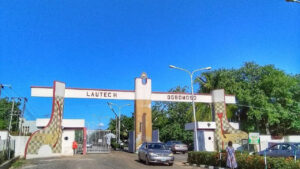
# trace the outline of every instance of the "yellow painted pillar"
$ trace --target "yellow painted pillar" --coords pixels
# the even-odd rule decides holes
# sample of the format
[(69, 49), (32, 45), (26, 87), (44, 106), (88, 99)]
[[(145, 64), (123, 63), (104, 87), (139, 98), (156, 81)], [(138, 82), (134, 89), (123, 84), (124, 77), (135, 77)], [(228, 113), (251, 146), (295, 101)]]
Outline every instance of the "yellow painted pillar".
[(135, 115), (134, 113), (135, 121), (135, 144), (136, 150), (138, 150), (142, 143), (148, 141), (146, 142), (151, 142), (152, 140), (152, 122), (151, 101), (151, 79), (148, 79), (146, 74), (142, 73), (141, 77), (135, 79)]

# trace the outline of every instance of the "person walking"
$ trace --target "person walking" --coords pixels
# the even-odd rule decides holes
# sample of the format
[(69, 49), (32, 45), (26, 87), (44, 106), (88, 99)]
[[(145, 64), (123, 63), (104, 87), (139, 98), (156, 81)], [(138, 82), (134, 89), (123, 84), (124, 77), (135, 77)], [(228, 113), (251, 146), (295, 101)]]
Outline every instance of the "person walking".
[(74, 156), (75, 155), (77, 150), (78, 146), (77, 142), (74, 140), (72, 145), (73, 151)]
[(232, 146), (232, 141), (229, 141), (228, 143), (228, 147), (226, 148), (227, 156), (227, 167), (231, 168), (229, 169), (233, 169), (237, 168), (237, 164), (235, 156), (235, 151), (233, 147)]

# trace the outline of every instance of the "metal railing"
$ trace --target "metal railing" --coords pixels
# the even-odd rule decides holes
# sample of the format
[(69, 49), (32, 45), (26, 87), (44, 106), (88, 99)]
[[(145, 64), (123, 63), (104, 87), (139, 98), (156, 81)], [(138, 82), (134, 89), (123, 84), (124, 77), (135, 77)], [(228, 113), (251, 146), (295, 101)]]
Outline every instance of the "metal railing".
[(15, 147), (15, 140), (0, 140), (0, 164), (14, 157)]

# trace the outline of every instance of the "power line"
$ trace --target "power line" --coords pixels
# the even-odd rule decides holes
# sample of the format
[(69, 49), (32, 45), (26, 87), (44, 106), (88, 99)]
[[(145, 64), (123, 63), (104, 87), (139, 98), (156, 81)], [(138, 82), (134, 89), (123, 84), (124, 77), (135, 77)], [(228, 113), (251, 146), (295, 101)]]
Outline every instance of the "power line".
[(1, 96), (1, 90), (5, 88), (4, 87), (12, 88), (11, 87), (11, 85), (1, 84), (0, 85), (0, 98)]
[(28, 103), (27, 106), (26, 112), (29, 113), (29, 116), (34, 119), (36, 119), (35, 115), (33, 114), (36, 114), (32, 111), (31, 106), (30, 107)]
[(36, 117), (32, 114), (34, 113), (30, 113), (32, 112), (27, 109), (26, 110), (28, 116), (29, 115), (32, 119), (36, 119)]
[(9, 95), (7, 91), (6, 90), (2, 90), (2, 94), (6, 95), (5, 96), (4, 98), (6, 97), (10, 97), (7, 95)]
[[(16, 90), (11, 87), (13, 86), (8, 87), (11, 89), (9, 94), (7, 91), (3, 90), (3, 91), (7, 92), (7, 96), (11, 98), (15, 95), (19, 97), (20, 98), (26, 99), (26, 109), (24, 109), (24, 112), (30, 113), (29, 114), (29, 116), (34, 119), (36, 119), (35, 115), (33, 114), (36, 114), (31, 112), (33, 112), (31, 107), (28, 101), (30, 101), (25, 97), (21, 97), (21, 96)], [(22, 114), (24, 115), (26, 113)]]

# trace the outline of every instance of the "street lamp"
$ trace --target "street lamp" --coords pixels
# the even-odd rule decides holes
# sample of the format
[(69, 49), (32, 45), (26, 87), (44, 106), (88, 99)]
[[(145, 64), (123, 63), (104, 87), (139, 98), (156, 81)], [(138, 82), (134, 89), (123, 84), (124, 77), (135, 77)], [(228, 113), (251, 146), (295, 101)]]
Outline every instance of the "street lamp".
[(300, 1), (298, 0), (286, 0), (286, 2), (293, 2), (300, 3)]
[(202, 68), (194, 70), (191, 72), (185, 69), (171, 65), (169, 65), (170, 68), (177, 69), (187, 72), (190, 76), (191, 87), (192, 101), (193, 112), (194, 120), (194, 135), (196, 139), (196, 151), (199, 151), (198, 142), (197, 125), (196, 117), (195, 108), (194, 96), (193, 85), (193, 74), (196, 72), (203, 70), (209, 70), (212, 68), (210, 67)]
[(114, 105), (118, 107), (119, 116), (117, 117), (119, 117), (118, 120), (119, 118), (118, 123), (118, 141), (120, 144), (120, 121), (121, 115), (120, 117), (121, 113), (121, 108), (126, 107), (124, 106), (129, 106), (132, 104), (127, 104), (119, 106), (119, 105), (114, 103), (108, 102), (107, 102), (110, 107), (114, 113), (115, 113), (112, 108), (111, 106)]

